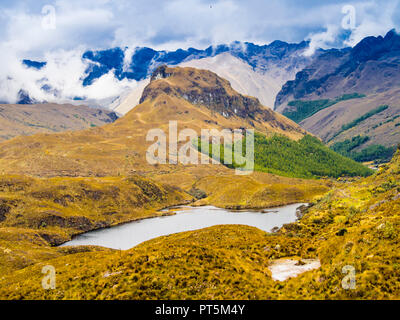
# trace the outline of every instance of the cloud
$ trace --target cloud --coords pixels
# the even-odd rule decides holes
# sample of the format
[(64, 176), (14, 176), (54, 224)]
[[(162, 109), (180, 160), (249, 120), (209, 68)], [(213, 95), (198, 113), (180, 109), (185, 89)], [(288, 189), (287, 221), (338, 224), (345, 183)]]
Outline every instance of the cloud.
[(305, 39), (309, 41), (310, 41), (309, 48), (303, 52), (304, 56), (312, 56), (318, 48), (326, 49), (327, 48), (332, 46), (336, 40), (339, 32), (339, 27), (335, 25), (328, 25), (326, 29), (326, 31), (318, 33), (311, 34)]
[[(354, 28), (349, 30), (343, 29), (342, 23), (330, 24), (325, 26), (324, 31), (309, 34), (306, 38), (310, 41), (310, 48), (304, 54), (308, 56), (312, 55), (317, 48), (342, 47), (348, 46), (353, 47), (363, 39), (368, 36), (375, 36), (384, 35), (390, 30), (399, 26), (393, 19), (394, 13), (399, 12), (399, 0), (389, 0), (384, 2), (368, 1), (356, 2), (350, 5), (354, 8)], [(338, 8), (330, 7), (329, 11), (338, 12)], [(341, 15), (340, 20), (335, 18), (337, 22), (342, 21), (345, 15)], [(340, 5), (343, 9), (344, 5)], [(347, 3), (345, 6), (350, 6)]]
[[(392, 17), (398, 9), (397, 5), (398, 1), (390, 0), (384, 2), (376, 0), (364, 1), (327, 0), (319, 1), (271, 0), (267, 1), (255, 0), (244, 1), (236, 0), (172, 0), (168, 1), (154, 0), (88, 0), (83, 2), (76, 0), (26, 0), (24, 5), (16, 5), (10, 1), (0, 5), (0, 23), (7, 42), (18, 48), (39, 54), (44, 51), (59, 49), (72, 49), (80, 45), (92, 48), (104, 48), (112, 46), (150, 46), (154, 48), (171, 50), (187, 46), (203, 47), (211, 44), (230, 43), (234, 41), (251, 41), (265, 44), (277, 39), (292, 42), (299, 42), (311, 34), (315, 35), (328, 26), (340, 27), (343, 16), (342, 9), (344, 5), (353, 4), (357, 11), (357, 29), (353, 33), (354, 38), (348, 41), (355, 41), (369, 33), (384, 33), (388, 26), (395, 27)], [(53, 30), (42, 30), (41, 23), (43, 17), (41, 11), (44, 4), (53, 5), (56, 11), (57, 27)]]
[[(44, 59), (47, 63), (46, 66), (39, 70), (28, 68), (21, 64), (21, 60), (14, 55), (9, 51), (0, 50), (0, 57), (2, 72), (0, 76), (0, 101), (16, 102), (18, 97), (18, 92), (22, 89), (29, 93), (30, 97), (39, 101), (60, 102), (70, 102), (76, 97), (82, 97), (86, 99), (99, 102), (103, 100), (109, 102), (124, 91), (136, 87), (136, 81), (126, 79), (119, 81), (115, 78), (112, 70), (95, 81), (91, 86), (85, 87), (82, 84), (82, 76), (87, 67), (81, 57), (84, 51), (83, 47), (73, 50), (58, 50), (45, 53)], [(48, 90), (43, 90), (43, 86), (48, 86)]]
[[(76, 97), (84, 97), (89, 100), (109, 100), (118, 95), (123, 91), (135, 86), (137, 82), (128, 80), (118, 81), (111, 72), (103, 76), (88, 87), (83, 87), (81, 79), (87, 66), (82, 59), (82, 54), (89, 48), (97, 47), (101, 43), (108, 39), (110, 45), (114, 38), (112, 30), (114, 30), (113, 13), (105, 8), (98, 8), (80, 7), (78, 11), (71, 1), (56, 1), (56, 29), (47, 29), (42, 26), (43, 16), (40, 8), (34, 14), (26, 8), (19, 7), (3, 10), (1, 15), (7, 23), (5, 31), (5, 40), (0, 43), (0, 68), (2, 72), (0, 76), (0, 101), (16, 102), (18, 98), (18, 93), (21, 89), (26, 91), (33, 98), (39, 101), (69, 102)], [(46, 61), (47, 65), (39, 70), (31, 69), (22, 65), (21, 61), (26, 58)], [(42, 90), (43, 86), (49, 86), (51, 90)], [(107, 5), (107, 0), (101, 2)]]
[(399, 11), (399, 1), (386, 1), (377, 3), (373, 1), (364, 2), (355, 7), (356, 9), (356, 28), (351, 33), (348, 39), (344, 40), (344, 45), (349, 46), (354, 46), (364, 38), (368, 36), (374, 36), (383, 35), (391, 29), (398, 27), (393, 18), (394, 13)]
[[(311, 46), (307, 54), (312, 54), (319, 47), (354, 45), (365, 36), (383, 34), (391, 28), (398, 26), (399, 9), (397, 0), (380, 1), (376, 0), (350, 2), (356, 9), (357, 22), (355, 29), (348, 33), (344, 39), (341, 27), (342, 8), (348, 1), (327, 0), (321, 1), (271, 0), (267, 1), (255, 0), (244, 1), (238, 0), (172, 0), (168, 1), (154, 0), (85, 0), (33, 0), (17, 1), (3, 0), (0, 5), (0, 101), (16, 101), (19, 89), (25, 89), (36, 100), (59, 101), (66, 101), (76, 96), (109, 100), (120, 92), (136, 85), (135, 81), (117, 81), (113, 76), (112, 71), (99, 79), (89, 87), (83, 87), (81, 79), (87, 66), (81, 58), (83, 51), (109, 48), (114, 46), (127, 47), (124, 68), (128, 67), (129, 59), (137, 46), (147, 46), (160, 50), (172, 50), (190, 47), (202, 48), (223, 43), (230, 43), (236, 40), (265, 44), (277, 39), (290, 42), (299, 42), (306, 38), (310, 40)], [(44, 29), (42, 25), (43, 20), (42, 7), (47, 4), (54, 6), (56, 14), (56, 24), (54, 29)], [(21, 64), (22, 59), (31, 59), (49, 62), (42, 70), (28, 69)], [(49, 84), (53, 89), (47, 92), (41, 89), (44, 84)]]

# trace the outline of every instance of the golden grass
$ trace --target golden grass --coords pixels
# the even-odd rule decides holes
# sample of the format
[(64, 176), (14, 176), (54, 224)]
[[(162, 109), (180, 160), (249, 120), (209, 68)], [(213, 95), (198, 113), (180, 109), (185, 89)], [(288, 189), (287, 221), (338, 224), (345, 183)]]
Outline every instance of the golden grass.
[[(157, 238), (123, 252), (99, 252), (81, 253), (58, 257), (44, 263), (55, 265), (57, 272), (57, 288), (53, 290), (42, 290), (41, 285), (43, 263), (28, 267), (3, 277), (0, 281), (0, 297), (7, 299), (398, 299), (400, 295), (400, 256), (399, 252), (400, 198), (400, 153), (389, 166), (383, 167), (377, 175), (336, 186), (333, 190), (320, 199), (316, 200), (300, 222), (286, 225), (276, 234), (268, 234), (255, 228), (244, 226), (219, 226)], [(268, 267), (272, 261), (285, 257), (308, 258), (320, 258), (321, 269), (307, 272), (295, 278), (282, 282), (276, 282), (271, 279)], [(341, 269), (347, 265), (355, 266), (356, 274), (356, 290), (345, 290), (341, 285), (344, 275)]]

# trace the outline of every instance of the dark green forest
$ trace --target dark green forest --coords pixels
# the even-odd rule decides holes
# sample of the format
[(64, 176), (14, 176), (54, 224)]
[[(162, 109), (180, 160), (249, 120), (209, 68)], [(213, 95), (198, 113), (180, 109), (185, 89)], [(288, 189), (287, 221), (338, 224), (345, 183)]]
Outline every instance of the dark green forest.
[(370, 161), (385, 162), (389, 161), (392, 157), (396, 150), (396, 147), (390, 147), (388, 148), (381, 145), (371, 145), (365, 148), (358, 152), (353, 150), (365, 143), (371, 139), (367, 136), (357, 136), (350, 139), (344, 141), (335, 143), (331, 147), (335, 152), (359, 162), (366, 162)]
[[(275, 135), (268, 138), (260, 133), (255, 133), (254, 140), (254, 148), (255, 170), (265, 172), (271, 173), (283, 176), (304, 178), (332, 177), (337, 178), (343, 176), (367, 176), (372, 174), (372, 170), (361, 164), (353, 160), (339, 154), (327, 147), (321, 142), (317, 138), (307, 135), (298, 141), (293, 140), (281, 135)], [(224, 160), (224, 146), (220, 145), (220, 159)], [(234, 162), (233, 164), (224, 164), (231, 168), (241, 167)], [(243, 150), (245, 150), (245, 139), (243, 139)], [(198, 149), (201, 150), (201, 142), (199, 140)], [(211, 144), (209, 154), (212, 154)], [(212, 158), (218, 158), (215, 154)]]
[(351, 94), (345, 94), (334, 99), (326, 99), (305, 101), (303, 100), (295, 100), (288, 103), (288, 105), (296, 109), (292, 111), (286, 111), (282, 114), (289, 118), (298, 123), (307, 118), (322, 110), (331, 106), (341, 101), (365, 97), (364, 94), (353, 93)]

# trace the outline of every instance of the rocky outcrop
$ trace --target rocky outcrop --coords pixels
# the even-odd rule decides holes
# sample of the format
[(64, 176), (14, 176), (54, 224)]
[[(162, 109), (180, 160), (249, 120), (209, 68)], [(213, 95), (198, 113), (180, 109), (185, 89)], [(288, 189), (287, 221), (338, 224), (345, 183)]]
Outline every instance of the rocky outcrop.
[[(202, 105), (207, 107), (211, 110), (220, 114), (227, 118), (235, 116), (243, 118), (255, 119), (257, 115), (265, 121), (270, 121), (275, 120), (272, 111), (268, 110), (262, 106), (257, 98), (250, 97), (239, 94), (232, 89), (228, 81), (219, 77), (213, 72), (191, 68), (170, 68), (166, 66), (161, 66), (154, 71), (150, 85), (146, 87), (140, 100), (141, 103), (148, 99), (154, 99), (161, 94), (173, 95), (184, 99), (194, 105)], [(157, 82), (157, 80), (173, 77), (175, 81), (173, 83), (169, 82)]]
[(173, 73), (167, 72), (167, 65), (163, 65), (159, 67), (158, 67), (153, 73), (151, 77), (151, 81), (154, 81), (160, 79), (164, 79), (170, 76)]

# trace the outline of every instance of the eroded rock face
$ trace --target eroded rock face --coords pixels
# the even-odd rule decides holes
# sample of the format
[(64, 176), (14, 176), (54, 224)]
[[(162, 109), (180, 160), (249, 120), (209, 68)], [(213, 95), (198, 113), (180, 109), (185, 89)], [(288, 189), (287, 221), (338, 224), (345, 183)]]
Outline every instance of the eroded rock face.
[(151, 81), (154, 81), (160, 79), (164, 79), (170, 76), (171, 76), (172, 73), (168, 72), (167, 71), (168, 68), (167, 65), (161, 65), (163, 66), (159, 66), (153, 73), (151, 77)]
[[(256, 114), (261, 112), (261, 105), (258, 99), (241, 95), (234, 91), (227, 80), (221, 78), (214, 73), (209, 71), (192, 69), (188, 70), (181, 68), (170, 68), (164, 65), (157, 68), (152, 75), (150, 85), (146, 87), (140, 100), (141, 103), (148, 99), (153, 99), (163, 93), (180, 97), (195, 105), (203, 105), (227, 118), (235, 116), (254, 119)], [(168, 84), (155, 81), (168, 78), (173, 76), (174, 80), (174, 84)]]

